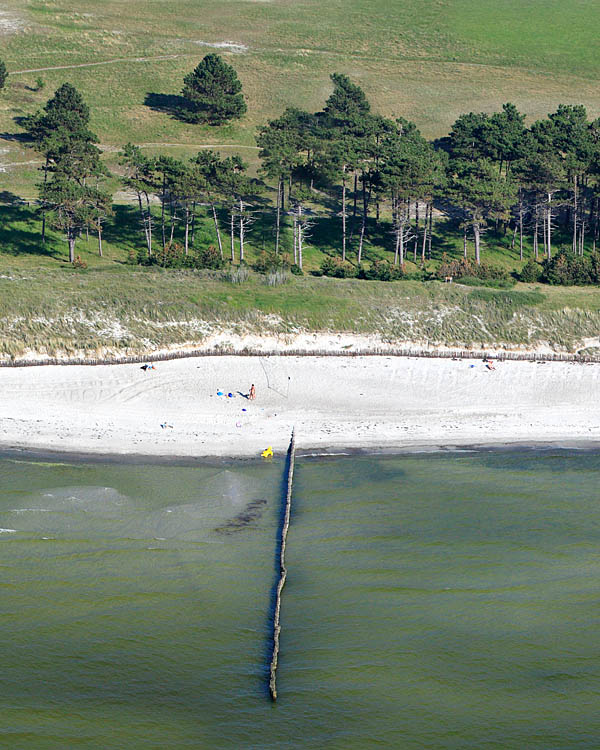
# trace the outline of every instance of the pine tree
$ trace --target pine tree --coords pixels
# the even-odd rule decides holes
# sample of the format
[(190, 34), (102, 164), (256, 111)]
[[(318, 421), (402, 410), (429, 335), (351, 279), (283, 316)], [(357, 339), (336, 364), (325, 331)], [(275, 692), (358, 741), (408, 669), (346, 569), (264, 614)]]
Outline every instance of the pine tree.
[(242, 86), (233, 67), (224, 62), (217, 54), (211, 53), (203, 58), (196, 68), (185, 76), (182, 93), (189, 103), (188, 109), (181, 112), (182, 117), (196, 123), (204, 122), (214, 125), (219, 125), (231, 119), (243, 117), (247, 109), (242, 92)]
[(4, 89), (8, 76), (8, 71), (6, 65), (3, 60), (0, 60), (0, 90)]
[(275, 236), (275, 253), (279, 253), (281, 220), (281, 213), (284, 209), (285, 183), (292, 175), (300, 160), (299, 152), (301, 151), (300, 132), (292, 123), (298, 119), (294, 117), (295, 110), (286, 110), (283, 116), (270, 122), (260, 129), (256, 140), (260, 149), (259, 156), (262, 162), (262, 171), (267, 177), (277, 179), (277, 194)]

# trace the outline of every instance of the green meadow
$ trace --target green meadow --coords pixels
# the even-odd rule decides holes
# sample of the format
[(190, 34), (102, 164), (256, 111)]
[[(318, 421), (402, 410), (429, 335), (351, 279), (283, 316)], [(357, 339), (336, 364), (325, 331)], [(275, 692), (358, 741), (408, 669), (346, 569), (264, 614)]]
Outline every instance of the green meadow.
[[(12, 74), (0, 100), (1, 164), (13, 164), (2, 175), (4, 188), (26, 197), (35, 196), (36, 164), (23, 164), (37, 157), (13, 136), (19, 133), (18, 118), (39, 108), (62, 82), (69, 81), (82, 92), (92, 111), (92, 124), (102, 144), (115, 148), (130, 140), (179, 155), (205, 144), (243, 146), (242, 152), (250, 161), (256, 159), (254, 145), (256, 126), (291, 105), (313, 111), (321, 107), (330, 90), (329, 73), (345, 72), (365, 89), (376, 111), (414, 120), (427, 138), (443, 136), (461, 112), (492, 111), (510, 99), (532, 120), (551, 112), (560, 103), (584, 103), (592, 116), (600, 115), (600, 58), (596, 53), (597, 5), (589, 0), (532, 0), (528, 2), (480, 0), (326, 0), (103, 0), (4, 0), (2, 54)], [(248, 114), (241, 122), (218, 128), (181, 123), (164, 111), (171, 97), (179, 95), (183, 77), (207, 52), (216, 49), (238, 70), (248, 102)], [(44, 81), (44, 89), (34, 92), (38, 76)], [(217, 49), (206, 45), (235, 44)]]

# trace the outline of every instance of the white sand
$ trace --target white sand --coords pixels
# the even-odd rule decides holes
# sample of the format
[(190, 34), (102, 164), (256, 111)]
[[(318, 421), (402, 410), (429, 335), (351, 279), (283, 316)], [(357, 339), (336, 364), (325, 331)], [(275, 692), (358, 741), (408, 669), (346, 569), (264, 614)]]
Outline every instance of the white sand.
[[(157, 364), (155, 371), (143, 372), (139, 365), (0, 368), (0, 446), (7, 448), (172, 456), (256, 456), (269, 444), (278, 453), (287, 449), (292, 426), (296, 426), (299, 449), (340, 450), (351, 447), (397, 449), (424, 446), (452, 446), (514, 442), (575, 442), (600, 440), (600, 364), (504, 362), (489, 372), (480, 360), (415, 359), (379, 356), (363, 357), (250, 357), (228, 356), (194, 358)], [(256, 385), (257, 401), (248, 402), (237, 391), (247, 393), (252, 382)], [(218, 389), (235, 394), (233, 399), (216, 396)], [(165, 421), (174, 427), (160, 428)]]

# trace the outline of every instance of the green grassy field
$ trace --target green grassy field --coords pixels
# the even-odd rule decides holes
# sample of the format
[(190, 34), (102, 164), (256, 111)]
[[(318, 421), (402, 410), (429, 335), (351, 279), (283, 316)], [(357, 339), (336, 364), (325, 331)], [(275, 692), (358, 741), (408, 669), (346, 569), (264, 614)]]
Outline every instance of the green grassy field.
[[(386, 115), (401, 115), (415, 120), (427, 137), (443, 135), (460, 112), (493, 110), (509, 99), (533, 119), (552, 111), (559, 102), (586, 104), (592, 116), (600, 114), (600, 58), (596, 53), (597, 4), (589, 0), (533, 0), (529, 2), (476, 0), (299, 0), (95, 0), (3, 0), (2, 55), (12, 73), (7, 88), (0, 97), (0, 163), (6, 165), (1, 179), (5, 189), (30, 198), (35, 194), (36, 164), (26, 164), (37, 157), (13, 136), (21, 130), (14, 120), (39, 108), (61, 82), (70, 81), (82, 91), (92, 110), (92, 125), (104, 145), (117, 147), (129, 140), (180, 153), (193, 152), (195, 146), (209, 143), (242, 145), (244, 156), (255, 159), (254, 138), (256, 126), (291, 105), (314, 110), (321, 106), (329, 92), (329, 74), (334, 71), (346, 72), (364, 88), (376, 109)], [(217, 128), (180, 123), (161, 110), (166, 97), (179, 94), (183, 77), (215, 43), (243, 44), (242, 52), (221, 51), (239, 72), (248, 101), (248, 116), (234, 125)], [(38, 75), (44, 80), (44, 90), (33, 91)]]

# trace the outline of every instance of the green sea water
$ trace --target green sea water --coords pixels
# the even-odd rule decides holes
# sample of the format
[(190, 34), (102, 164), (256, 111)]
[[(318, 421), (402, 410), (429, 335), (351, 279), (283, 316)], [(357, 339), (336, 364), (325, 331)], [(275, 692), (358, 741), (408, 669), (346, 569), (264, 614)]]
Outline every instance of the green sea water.
[(393, 457), (347, 457), (298, 460), (287, 555), (289, 573), (283, 600), (278, 703), (271, 704), (266, 687), (284, 462), (243, 462), (204, 466), (65, 464), (1, 460), (0, 470), (0, 748), (10, 750), (124, 749), (128, 750), (255, 749), (366, 750), (370, 748), (568, 750), (600, 747), (600, 456), (590, 453), (514, 451)]

